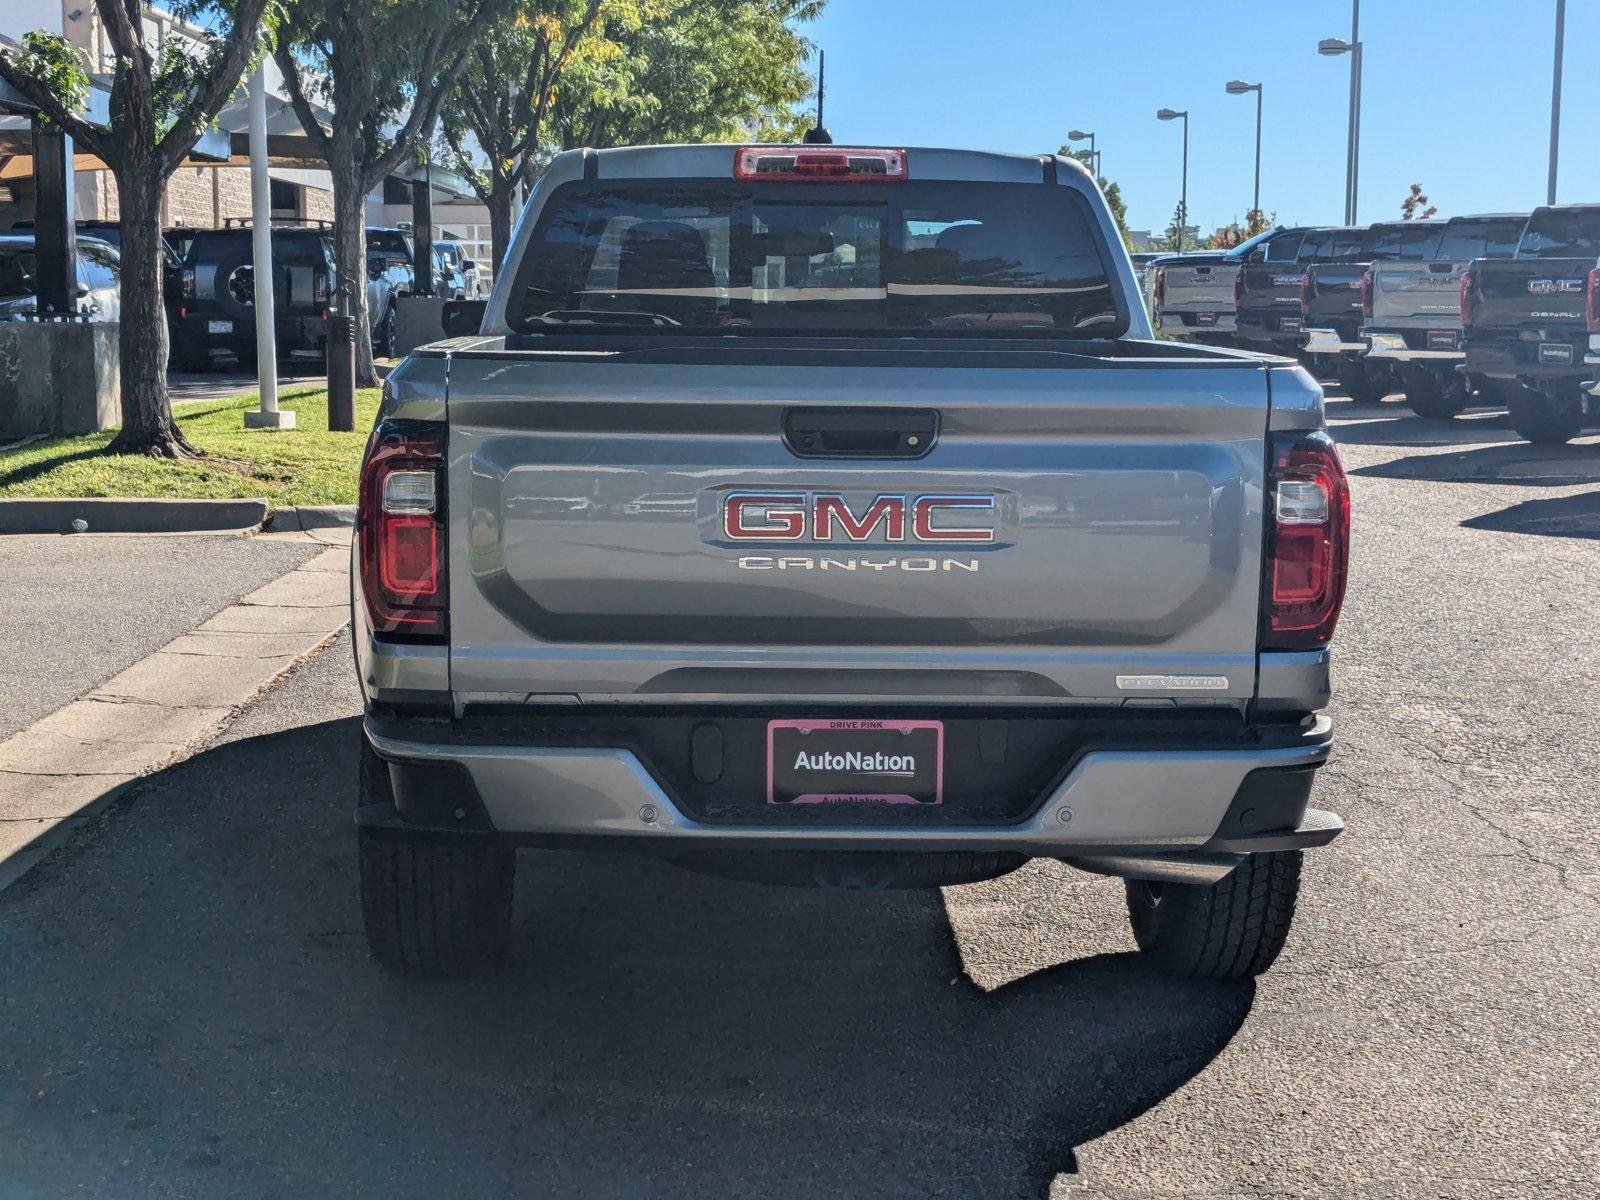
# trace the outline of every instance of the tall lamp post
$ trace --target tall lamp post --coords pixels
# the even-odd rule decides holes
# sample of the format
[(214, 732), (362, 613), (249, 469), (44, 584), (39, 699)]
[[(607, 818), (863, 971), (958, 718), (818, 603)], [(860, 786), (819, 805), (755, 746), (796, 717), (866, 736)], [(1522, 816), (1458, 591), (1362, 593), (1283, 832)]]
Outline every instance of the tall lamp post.
[(1181, 119), (1183, 124), (1182, 179), (1179, 211), (1178, 250), (1181, 254), (1184, 246), (1188, 221), (1187, 204), (1187, 178), (1189, 115), (1186, 110), (1180, 111), (1167, 108), (1159, 109), (1156, 115), (1159, 120), (1166, 121)]
[(1233, 80), (1225, 85), (1226, 92), (1231, 95), (1244, 95), (1255, 92), (1257, 102), (1255, 149), (1255, 162), (1252, 213), (1260, 214), (1260, 182), (1262, 115), (1262, 87), (1260, 83), (1253, 84), (1240, 80)]
[(1565, 18), (1565, 0), (1556, 0), (1556, 19), (1551, 122), (1547, 199), (1547, 204), (1553, 207), (1556, 203), (1558, 156), (1559, 149)]
[(1318, 45), (1318, 53), (1332, 58), (1349, 53), (1352, 57), (1348, 123), (1346, 200), (1345, 223), (1353, 226), (1357, 221), (1357, 197), (1359, 177), (1359, 148), (1363, 45), (1359, 37), (1359, 0), (1352, 0), (1352, 33), (1349, 42), (1339, 38), (1323, 39)]
[(1102, 177), (1103, 173), (1100, 166), (1099, 153), (1096, 148), (1096, 135), (1093, 131), (1088, 132), (1074, 129), (1068, 133), (1068, 142), (1077, 142), (1087, 140), (1090, 145), (1090, 168), (1097, 180)]

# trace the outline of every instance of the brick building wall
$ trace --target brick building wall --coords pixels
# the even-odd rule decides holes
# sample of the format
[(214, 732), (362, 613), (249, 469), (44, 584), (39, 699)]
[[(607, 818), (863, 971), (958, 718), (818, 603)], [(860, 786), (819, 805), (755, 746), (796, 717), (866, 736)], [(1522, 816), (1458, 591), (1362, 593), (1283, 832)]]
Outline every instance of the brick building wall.
[[(178, 168), (168, 180), (162, 213), (162, 225), (204, 228), (218, 227), (229, 219), (248, 219), (252, 213), (249, 168), (199, 168), (186, 166)], [(79, 219), (118, 219), (119, 210), (114, 179), (107, 170), (78, 173), (76, 196)], [(287, 190), (293, 197), (293, 209), (274, 207), (274, 216), (297, 216), (315, 220), (331, 220), (333, 211), (331, 191), (301, 185), (279, 183), (274, 190), (280, 196)]]

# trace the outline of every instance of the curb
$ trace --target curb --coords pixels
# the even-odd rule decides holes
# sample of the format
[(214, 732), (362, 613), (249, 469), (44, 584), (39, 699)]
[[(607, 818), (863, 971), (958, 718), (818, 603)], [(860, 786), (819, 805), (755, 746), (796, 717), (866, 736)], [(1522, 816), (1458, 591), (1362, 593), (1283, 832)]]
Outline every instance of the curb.
[(268, 503), (266, 499), (225, 499), (71, 498), (63, 499), (0, 499), (0, 534), (137, 533), (223, 533), (242, 534), (260, 528), (267, 515)]

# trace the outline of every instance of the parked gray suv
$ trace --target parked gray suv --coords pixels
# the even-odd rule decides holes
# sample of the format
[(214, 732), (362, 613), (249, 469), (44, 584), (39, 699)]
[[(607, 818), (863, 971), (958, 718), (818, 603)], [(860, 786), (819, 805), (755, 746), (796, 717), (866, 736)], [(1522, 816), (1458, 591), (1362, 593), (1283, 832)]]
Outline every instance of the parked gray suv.
[(365, 707), (358, 821), (365, 930), (379, 960), (402, 971), (444, 974), (489, 964), (508, 944), (516, 847), (631, 850), (742, 878), (851, 887), (933, 886), (994, 877), (1038, 856), (1123, 878), (1138, 945), (1161, 968), (1192, 977), (1244, 977), (1267, 969), (1285, 942), (1305, 849), (1332, 841), (1342, 822), (1310, 803), (1314, 775), (1329, 754), (1329, 648), (1345, 588), (1350, 497), (1314, 382), (1293, 361), (1153, 340), (1127, 256), (1092, 179), (1072, 160), (959, 151), (811, 146), (657, 146), (559, 155), (532, 191), (478, 335), (420, 348), (391, 373), (362, 471), (354, 567), (353, 630)]

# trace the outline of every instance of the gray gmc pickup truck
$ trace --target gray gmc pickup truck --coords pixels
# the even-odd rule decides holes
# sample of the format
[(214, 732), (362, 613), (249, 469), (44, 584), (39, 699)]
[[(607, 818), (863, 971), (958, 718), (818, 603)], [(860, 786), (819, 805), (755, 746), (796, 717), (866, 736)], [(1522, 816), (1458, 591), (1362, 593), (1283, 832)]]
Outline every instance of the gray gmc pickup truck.
[(1123, 879), (1137, 945), (1161, 969), (1192, 977), (1242, 977), (1266, 970), (1285, 941), (1299, 886), (1302, 850), (1331, 842), (1343, 824), (1308, 801), (1331, 745), (1329, 651), (1346, 584), (1350, 497), (1315, 383), (1292, 361), (1153, 340), (1127, 255), (1091, 177), (1072, 160), (945, 150), (804, 146), (660, 146), (559, 155), (532, 190), (478, 334), (420, 348), (391, 374), (363, 466), (354, 559), (353, 636), (366, 706), (357, 815), (365, 930), (380, 962), (411, 974), (453, 973), (491, 964), (508, 944), (516, 847), (630, 850), (745, 879), (859, 888), (933, 886), (991, 878), (1040, 856)]

